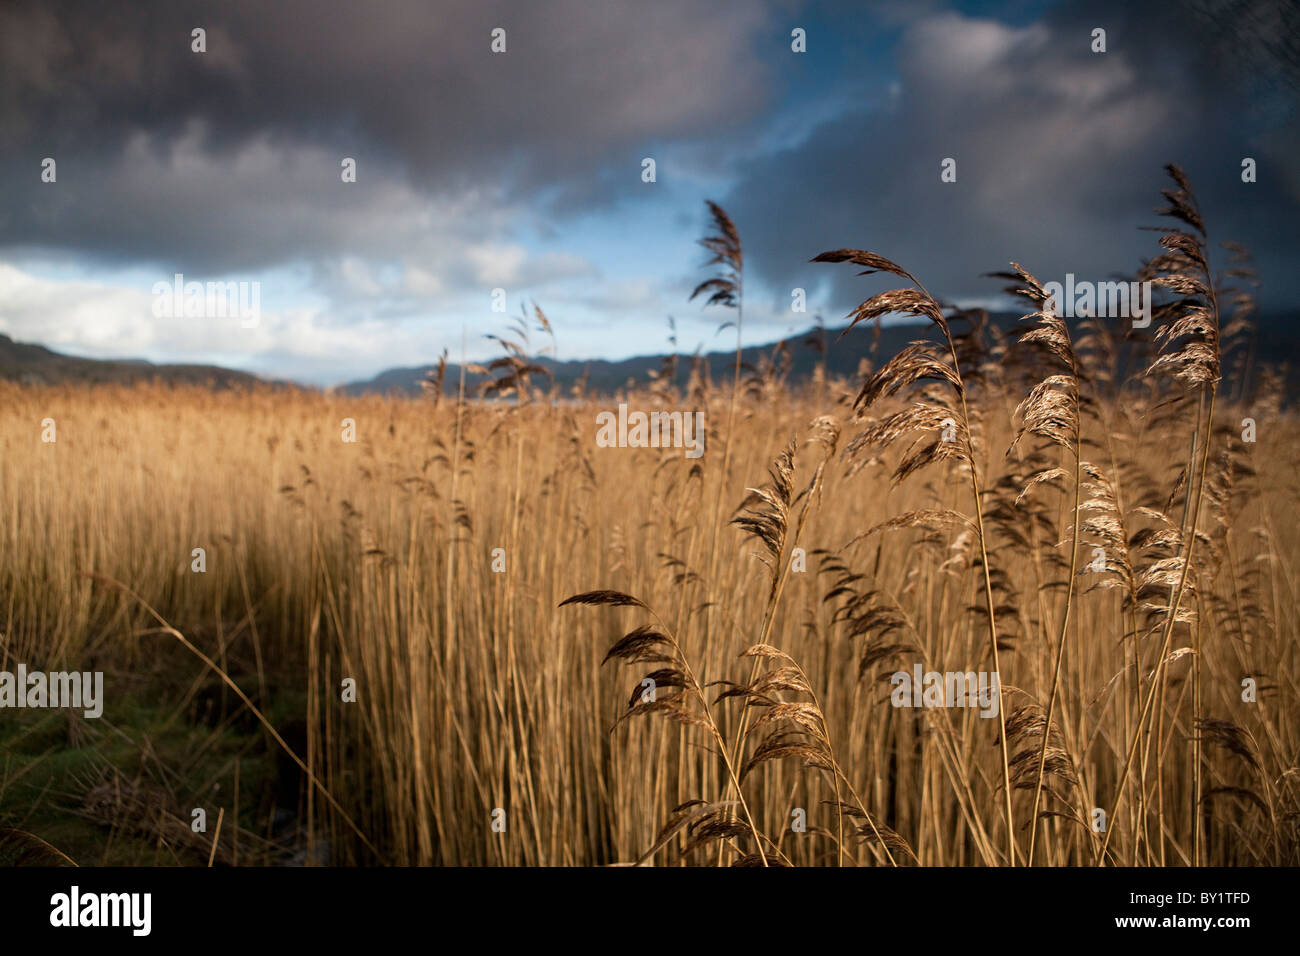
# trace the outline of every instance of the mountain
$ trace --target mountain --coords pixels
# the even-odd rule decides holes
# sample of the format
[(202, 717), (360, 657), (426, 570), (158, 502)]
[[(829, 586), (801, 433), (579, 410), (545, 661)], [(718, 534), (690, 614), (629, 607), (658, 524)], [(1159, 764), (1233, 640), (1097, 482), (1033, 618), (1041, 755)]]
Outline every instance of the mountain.
[(39, 345), (19, 343), (0, 333), (0, 379), (38, 385), (85, 384), (128, 384), (144, 381), (156, 381), (176, 385), (199, 385), (220, 389), (257, 384), (262, 380), (250, 374), (208, 365), (155, 364), (142, 360), (95, 360), (64, 355)]
[[(156, 364), (142, 360), (97, 360), (64, 355), (39, 345), (19, 343), (0, 333), (0, 379), (30, 384), (126, 384), (144, 381), (201, 386), (219, 389), (251, 386), (265, 381), (255, 375), (210, 365)], [(864, 323), (837, 342), (841, 329), (825, 329), (827, 375), (856, 379), (859, 361), (869, 356), (877, 366), (900, 351), (910, 341), (931, 334), (924, 324), (897, 324), (881, 327), (878, 342), (873, 324)], [(666, 355), (648, 355), (614, 361), (593, 359), (557, 362), (544, 358), (536, 360), (553, 374), (562, 392), (586, 376), (588, 393), (609, 395), (634, 383), (643, 385), (664, 366)], [(1258, 317), (1253, 342), (1253, 362), (1287, 366), (1289, 396), (1300, 390), (1300, 311), (1271, 313)], [(375, 394), (420, 395), (421, 383), (434, 365), (391, 368), (372, 378), (343, 385), (337, 390), (350, 395)], [(790, 361), (789, 380), (794, 384), (812, 375), (820, 356), (809, 343), (819, 335), (812, 329), (782, 340)], [(712, 352), (703, 356), (715, 384), (729, 381), (735, 361), (735, 350)], [(744, 348), (741, 361), (752, 366), (771, 356), (778, 342)], [(1020, 323), (1017, 313), (996, 313), (989, 318), (1003, 330), (1012, 330)], [(459, 366), (449, 363), (444, 377), (444, 392), (454, 394), (459, 382)], [(677, 382), (684, 385), (689, 374), (692, 355), (678, 353)], [(467, 395), (472, 393), (485, 376), (466, 372)], [(1225, 362), (1224, 377), (1231, 374), (1233, 362)]]
[[(544, 357), (533, 360), (549, 370), (562, 391), (586, 376), (588, 393), (610, 394), (633, 383), (643, 385), (648, 382), (651, 372), (662, 370), (667, 355), (657, 354), (612, 361), (599, 359), (556, 361)], [(837, 344), (835, 340), (842, 329), (825, 329), (824, 336), (826, 347), (826, 369), (828, 376), (856, 376), (859, 360), (870, 355), (874, 336), (872, 326), (864, 323)], [(371, 393), (412, 395), (421, 392), (421, 382), (435, 366), (422, 365), (388, 369), (371, 379), (349, 383), (339, 390), (355, 395)], [(809, 343), (819, 335), (811, 329), (783, 340), (790, 362), (789, 381), (796, 382), (810, 377), (819, 359), (818, 352)], [(885, 326), (881, 329), (876, 362), (892, 355), (911, 341), (926, 334), (925, 325), (909, 324)], [(734, 350), (707, 353), (701, 357), (707, 362), (710, 376), (715, 383), (731, 380), (737, 355)], [(743, 348), (741, 361), (755, 367), (762, 358), (770, 358), (778, 342)], [(459, 384), (459, 365), (449, 362), (444, 376), (444, 393), (454, 394)], [(683, 385), (689, 376), (693, 356), (688, 353), (677, 353), (677, 382)], [(486, 377), (467, 371), (465, 380), (467, 395)], [(535, 383), (543, 384), (542, 378), (534, 378)]]
[[(826, 372), (830, 376), (856, 379), (859, 361), (868, 356), (877, 367), (912, 341), (932, 335), (925, 323), (883, 325), (877, 341), (873, 324), (866, 321), (836, 342), (843, 329), (825, 329)], [(556, 363), (544, 357), (534, 361), (550, 370), (562, 392), (587, 375), (587, 391), (596, 394), (610, 394), (633, 383), (645, 385), (652, 371), (662, 370), (666, 355), (648, 355), (619, 360), (573, 360)], [(1253, 345), (1254, 363), (1287, 364), (1290, 395), (1300, 389), (1300, 340), (1295, 333), (1300, 326), (1300, 312), (1287, 312), (1258, 317)], [(421, 393), (421, 382), (435, 365), (390, 368), (371, 379), (342, 385), (339, 390), (355, 396), (368, 393), (414, 395)], [(819, 334), (811, 329), (782, 340), (790, 360), (789, 382), (796, 383), (810, 376), (820, 358), (809, 342)], [(735, 364), (735, 350), (704, 354), (714, 383), (729, 381)], [(762, 357), (770, 357), (778, 342), (744, 348), (741, 361), (755, 367)], [(1007, 333), (1021, 326), (1020, 313), (993, 313), (989, 320)], [(459, 366), (449, 362), (444, 377), (443, 392), (454, 395), (459, 383)], [(678, 353), (677, 383), (684, 383), (689, 373), (692, 355)], [(486, 377), (466, 372), (467, 395)], [(1224, 365), (1225, 378), (1232, 372), (1231, 360)], [(967, 328), (964, 324), (954, 324), (954, 332)]]

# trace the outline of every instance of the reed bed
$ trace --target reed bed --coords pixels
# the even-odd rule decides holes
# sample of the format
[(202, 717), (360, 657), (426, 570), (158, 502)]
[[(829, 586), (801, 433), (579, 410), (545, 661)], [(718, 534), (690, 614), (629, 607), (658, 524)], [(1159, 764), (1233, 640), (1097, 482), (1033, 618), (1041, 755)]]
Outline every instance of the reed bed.
[[(779, 356), (715, 385), (697, 362), (610, 397), (549, 386), (524, 333), (552, 330), (539, 309), (504, 344), (489, 402), (443, 380), (424, 399), (360, 397), (279, 388), (219, 392), (165, 387), (0, 387), (0, 666), (106, 671), (107, 721), (125, 697), (157, 694), (179, 706), (205, 681), (236, 689), (264, 716), (292, 704), (306, 732), (300, 742), (265, 727), (271, 750), (292, 751), (301, 768), (300, 811), (342, 863), (494, 865), (1294, 865), (1300, 862), (1300, 647), (1297, 643), (1299, 426), (1276, 379), (1242, 363), (1247, 301), (1199, 264), (1207, 248), (1190, 190), (1176, 170), (1164, 253), (1143, 267), (1168, 293), (1147, 337), (1103, 319), (1061, 320), (1026, 264), (1005, 273), (1029, 313), (1018, 341), (974, 313), (944, 308), (910, 272), (873, 251), (834, 249), (818, 261), (898, 279), (851, 315), (854, 325), (901, 311), (927, 321), (900, 356), (869, 356), (870, 330), (857, 327), (829, 347), (863, 353), (862, 380), (787, 383)], [(707, 450), (596, 447), (596, 415), (622, 402), (636, 409), (705, 411)], [(993, 720), (971, 707), (894, 707), (892, 674), (923, 671), (996, 673), (1001, 687)], [(702, 288), (719, 308), (742, 308), (740, 238), (720, 207), (711, 207), (721, 284)], [(45, 418), (56, 420), (57, 441), (40, 440)]]

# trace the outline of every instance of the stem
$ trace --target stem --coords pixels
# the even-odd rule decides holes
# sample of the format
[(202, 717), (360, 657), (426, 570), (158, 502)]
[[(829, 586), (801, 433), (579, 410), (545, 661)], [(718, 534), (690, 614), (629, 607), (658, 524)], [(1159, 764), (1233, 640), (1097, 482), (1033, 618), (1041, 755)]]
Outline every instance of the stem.
[(743, 795), (724, 741), (710, 710), (701, 685), (690, 666), (678, 643), (676, 635), (653, 609), (647, 608), (659, 623), (669, 637), (686, 676), (700, 701), (711, 731), (717, 743), (732, 785), (736, 790), (737, 796), (744, 812), (764, 867), (769, 867), (767, 856), (762, 845), (762, 839)]
[[(954, 342), (945, 322), (941, 326), (950, 351), (964, 425), (966, 430), (966, 441), (985, 588), (990, 643), (994, 672), (998, 679), (999, 696), (1002, 686), (994, 607), (984, 526), (982, 518), (982, 496), (979, 483), (964, 384), (960, 370), (960, 364)], [(1016, 866), (1016, 846), (1009, 774), (1008, 742), (1006, 738), (1005, 713), (1000, 700), (998, 710), (1000, 748), (1007, 829), (1007, 852), (1010, 866)], [(912, 277), (913, 282), (938, 310), (938, 304), (922, 283)]]
[(1039, 817), (1039, 810), (1045, 766), (1045, 756), (1049, 741), (1056, 701), (1075, 584), (1080, 518), (1080, 474), (1081, 470), (1080, 453), (1080, 430), (1077, 376), (1075, 390), (1075, 441), (1074, 450), (1075, 462), (1072, 551), (1066, 601), (1056, 653), (1054, 671), (1039, 756), (1034, 795), (1028, 863), (1032, 867), (1034, 863)]
[[(944, 332), (952, 356), (955, 374), (958, 380), (958, 391), (966, 433), (966, 440), (984, 580), (985, 584), (990, 644), (994, 670), (998, 680), (999, 695), (1002, 686), (994, 607), (985, 532), (982, 517), (982, 497), (978, 479), (969, 416), (956, 348), (949, 331), (945, 325)], [(1009, 773), (1008, 742), (1006, 738), (1005, 713), (999, 700), (998, 712), (1000, 745), (1007, 830), (1007, 850), (1010, 867), (1016, 867), (1016, 848)], [(923, 286), (922, 291), (929, 295)]]
[[(1201, 491), (1208, 462), (1216, 395), (1215, 385), (1211, 384), (1209, 405), (1197, 493), (1195, 498), (1189, 540), (1177, 590), (1169, 613), (1161, 646), (1157, 657), (1156, 670), (1139, 719), (1136, 733), (1130, 745), (1125, 765), (1121, 776), (1119, 789), (1107, 820), (1113, 820), (1125, 793), (1129, 770), (1140, 739), (1142, 727), (1147, 720), (1163, 674), (1166, 656), (1181, 599), (1194, 553), (1201, 500)], [(1108, 826), (1095, 866), (1103, 865), (1113, 828)]]

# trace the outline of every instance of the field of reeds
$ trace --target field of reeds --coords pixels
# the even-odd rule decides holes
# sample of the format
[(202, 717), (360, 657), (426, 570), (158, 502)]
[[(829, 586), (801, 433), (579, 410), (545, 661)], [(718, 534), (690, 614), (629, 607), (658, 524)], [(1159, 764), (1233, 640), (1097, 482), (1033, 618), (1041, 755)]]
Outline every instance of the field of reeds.
[[(71, 711), (0, 711), (0, 848), (18, 858), (81, 862), (529, 865), (1295, 865), (1300, 863), (1300, 532), (1296, 531), (1300, 431), (1281, 384), (1249, 350), (1249, 276), (1238, 249), (1218, 272), (1187, 184), (1174, 171), (1172, 226), (1141, 271), (1163, 292), (1149, 330), (1111, 319), (1059, 319), (1027, 260), (1004, 277), (1026, 303), (1019, 336), (931, 298), (921, 265), (849, 248), (818, 255), (825, 268), (869, 272), (852, 331), (825, 346), (861, 354), (861, 379), (786, 382), (780, 358), (714, 383), (689, 359), (619, 396), (551, 387), (524, 340), (505, 338), (490, 401), (441, 380), (420, 400), (299, 391), (0, 386), (0, 669), (103, 670), (107, 700), (100, 720)], [(706, 454), (693, 460), (679, 448), (597, 447), (596, 416), (622, 402), (635, 409), (705, 411)], [(714, 206), (713, 275), (698, 292), (726, 318), (743, 318), (741, 237)], [(996, 676), (993, 707), (943, 695), (899, 707), (896, 677), (921, 671)], [(900, 355), (873, 352), (871, 322), (898, 311), (926, 322)]]

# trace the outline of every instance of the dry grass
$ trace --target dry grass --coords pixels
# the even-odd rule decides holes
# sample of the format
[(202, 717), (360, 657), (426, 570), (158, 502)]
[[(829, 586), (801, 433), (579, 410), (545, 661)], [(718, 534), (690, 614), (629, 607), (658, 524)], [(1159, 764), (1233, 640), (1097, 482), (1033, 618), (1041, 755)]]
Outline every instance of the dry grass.
[[(857, 381), (786, 388), (775, 359), (736, 387), (659, 379), (622, 398), (635, 408), (705, 409), (709, 452), (595, 447), (595, 414), (618, 403), (546, 392), (525, 342), (511, 340), (494, 390), (515, 404), (346, 397), (294, 391), (213, 392), (156, 388), (0, 388), (0, 667), (105, 669), (108, 722), (121, 695), (147, 693), (163, 668), (197, 683), (209, 669), (197, 656), (159, 657), (179, 633), (264, 712), (288, 694), (305, 700), (303, 748), (303, 812), (343, 862), (498, 864), (696, 863), (889, 865), (1300, 864), (1297, 470), (1300, 429), (1275, 388), (1216, 388), (1229, 339), (1226, 294), (1195, 279), (1199, 231), (1150, 266), (1184, 301), (1156, 318), (1159, 354), (1126, 351), (1107, 322), (1063, 323), (1045, 310), (1036, 279), (1019, 269), (1009, 275), (1037, 310), (1026, 341), (1012, 344), (974, 315), (942, 310), (908, 272), (873, 254), (843, 249), (819, 258), (895, 273), (910, 286), (867, 300), (854, 321), (901, 309), (928, 317), (936, 334)], [(997, 720), (969, 708), (891, 707), (889, 675), (919, 662), (929, 671), (998, 671), (1003, 691)], [(739, 293), (739, 240), (715, 211)], [(1171, 200), (1184, 221), (1198, 216), (1181, 181)], [(57, 420), (57, 443), (40, 442), (42, 419)], [(1258, 422), (1258, 442), (1241, 442), (1242, 418)], [(207, 549), (207, 573), (190, 571), (194, 547)], [(355, 419), (358, 442), (340, 441), (342, 419)], [(356, 679), (356, 703), (339, 699), (343, 679)], [(1258, 700), (1242, 701), (1243, 678), (1256, 681)], [(0, 824), (14, 814), (0, 781)], [(505, 833), (492, 831), (493, 809), (505, 809)], [(862, 348), (859, 329), (832, 347)], [(1104, 833), (1091, 826), (1095, 807), (1108, 814)]]

